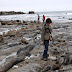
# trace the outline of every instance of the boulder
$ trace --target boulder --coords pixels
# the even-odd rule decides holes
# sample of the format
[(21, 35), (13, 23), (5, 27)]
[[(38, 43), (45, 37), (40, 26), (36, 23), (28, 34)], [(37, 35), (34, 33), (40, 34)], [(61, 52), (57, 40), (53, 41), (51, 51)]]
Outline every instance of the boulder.
[(28, 44), (28, 41), (24, 38), (22, 38), (21, 41), (23, 43)]
[(17, 31), (15, 30), (10, 31), (12, 30), (8, 31), (8, 35), (11, 36), (15, 36), (17, 33)]
[(16, 64), (22, 61), (24, 61), (26, 54), (27, 56), (34, 47), (34, 45), (29, 45), (25, 47), (18, 50), (16, 55), (12, 56), (10, 56), (7, 58), (5, 60), (1, 65), (0, 63), (0, 72), (6, 72)]
[(29, 11), (28, 15), (29, 14), (35, 14), (35, 12), (33, 11)]

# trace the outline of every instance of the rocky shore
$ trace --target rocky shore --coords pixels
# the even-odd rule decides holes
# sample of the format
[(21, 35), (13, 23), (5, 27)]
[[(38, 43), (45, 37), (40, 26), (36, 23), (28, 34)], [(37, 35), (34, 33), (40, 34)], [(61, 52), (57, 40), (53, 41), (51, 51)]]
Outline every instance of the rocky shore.
[(40, 21), (39, 23), (35, 21), (24, 21), (16, 20), (12, 20), (10, 21), (0, 21), (0, 31), (3, 30), (7, 29), (7, 31), (3, 31), (3, 32), (0, 36), (0, 72), (72, 72), (72, 22), (67, 22), (63, 23), (53, 22), (52, 26), (53, 28), (53, 40), (54, 41), (50, 42), (49, 47), (49, 53), (48, 51), (49, 56), (47, 61), (45, 61), (41, 60), (41, 59), (43, 52), (44, 48), (42, 44), (41, 43), (41, 29), (43, 24)]

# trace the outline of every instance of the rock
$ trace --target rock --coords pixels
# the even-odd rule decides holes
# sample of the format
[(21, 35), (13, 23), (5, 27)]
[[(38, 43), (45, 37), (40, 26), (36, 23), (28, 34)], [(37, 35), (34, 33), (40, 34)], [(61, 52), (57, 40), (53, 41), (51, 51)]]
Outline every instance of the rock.
[(72, 20), (72, 18), (69, 18), (69, 20)]
[(7, 58), (6, 57), (5, 63), (4, 61), (1, 65), (0, 63), (0, 72), (5, 72), (11, 68), (16, 64), (22, 61), (24, 61), (25, 57), (34, 47), (34, 45), (29, 45), (23, 48), (18, 50), (17, 54), (15, 56), (11, 56)]
[(2, 25), (6, 25), (8, 23), (6, 22), (2, 22), (1, 21)]
[[(30, 63), (20, 68), (17, 68), (17, 72), (36, 72), (40, 72), (41, 66), (38, 64), (34, 63)], [(10, 72), (16, 72), (14, 69), (13, 71)]]
[(8, 22), (7, 25), (13, 25), (13, 23), (12, 22)]
[[(42, 67), (38, 64), (34, 63), (30, 63), (28, 64), (23, 68), (25, 69), (29, 69), (30, 71), (28, 72), (32, 71), (30, 72), (39, 72), (41, 68)], [(24, 70), (24, 72), (25, 72), (25, 71)]]
[(64, 64), (67, 65), (70, 63), (70, 54), (68, 53), (67, 52), (64, 58)]
[(72, 41), (72, 35), (71, 35), (67, 37), (68, 42), (69, 41)]
[(55, 61), (56, 59), (56, 57), (52, 56), (49, 55), (48, 59), (53, 60)]
[(0, 12), (0, 15), (8, 15), (19, 14), (26, 14), (24, 12), (20, 12), (10, 11), (9, 12), (3, 11), (4, 12)]
[(29, 14), (34, 14), (34, 11), (29, 11)]
[(0, 42), (2, 42), (3, 38), (1, 34), (0, 37)]
[(8, 43), (8, 46), (13, 47), (11, 46), (15, 46), (21, 44), (20, 42), (15, 42), (11, 43)]
[(23, 43), (28, 44), (28, 41), (24, 38), (22, 38), (21, 41)]
[[(29, 51), (31, 51), (34, 47), (34, 45), (27, 45), (26, 47), (22, 48), (17, 51), (17, 56), (19, 57), (24, 55), (26, 55), (24, 56), (29, 55)], [(24, 53), (25, 50), (26, 53)]]
[(54, 66), (53, 64), (52, 70), (58, 70), (60, 68), (59, 64), (55, 64)]
[(17, 32), (18, 31), (14, 30), (10, 31), (12, 30), (8, 31), (8, 34), (11, 38), (11, 36), (15, 36)]
[(47, 65), (49, 66), (43, 67), (45, 68), (41, 71), (39, 72), (49, 72), (47, 71), (51, 70), (51, 66)]
[(59, 53), (59, 51), (55, 48), (53, 51), (53, 55), (58, 55)]
[(65, 40), (61, 39), (57, 39), (58, 42), (65, 42)]

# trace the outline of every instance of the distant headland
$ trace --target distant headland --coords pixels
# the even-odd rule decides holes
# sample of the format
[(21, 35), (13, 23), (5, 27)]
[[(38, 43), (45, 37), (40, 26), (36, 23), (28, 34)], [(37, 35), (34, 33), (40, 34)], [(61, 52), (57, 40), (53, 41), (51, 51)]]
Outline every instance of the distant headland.
[[(27, 14), (23, 12), (18, 12), (12, 11), (0, 11), (0, 15), (9, 15), (20, 14)], [(33, 11), (29, 11), (28, 14), (35, 14), (35, 12)]]

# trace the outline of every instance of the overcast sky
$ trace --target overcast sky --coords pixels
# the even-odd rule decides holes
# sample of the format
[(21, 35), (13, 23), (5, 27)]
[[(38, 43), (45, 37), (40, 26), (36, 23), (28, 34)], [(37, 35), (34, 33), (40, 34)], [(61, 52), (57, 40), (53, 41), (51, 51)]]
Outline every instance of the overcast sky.
[(68, 10), (72, 10), (72, 0), (0, 0), (0, 11), (20, 11), (27, 12), (32, 10), (36, 12), (45, 11), (61, 11)]

